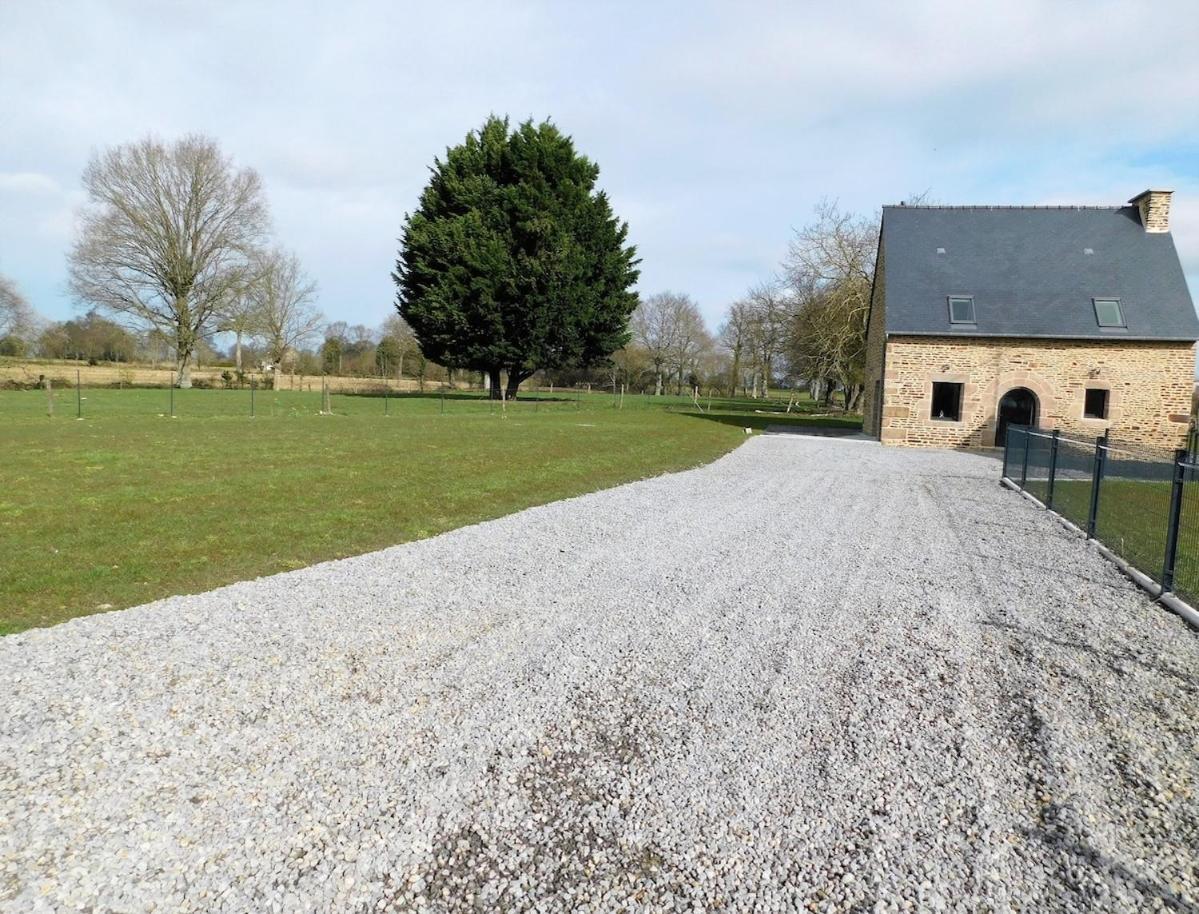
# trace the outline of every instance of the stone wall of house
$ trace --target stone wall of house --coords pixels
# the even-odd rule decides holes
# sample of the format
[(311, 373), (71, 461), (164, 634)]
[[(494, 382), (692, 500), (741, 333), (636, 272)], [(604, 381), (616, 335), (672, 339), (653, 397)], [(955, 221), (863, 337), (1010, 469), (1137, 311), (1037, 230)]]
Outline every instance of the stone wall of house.
[[(1184, 445), (1195, 379), (1195, 350), (1193, 344), (1110, 341), (1003, 340), (982, 338), (910, 337), (889, 338), (885, 348), (884, 405), (880, 440), (891, 445), (961, 447), (993, 445), (998, 402), (1012, 388), (1024, 387), (1032, 391), (1038, 399), (1038, 425), (1091, 439), (1110, 427), (1112, 437), (1160, 448), (1175, 448)], [(963, 383), (961, 422), (931, 419), (933, 381)], [(1089, 419), (1083, 417), (1085, 390), (1091, 387), (1109, 390), (1107, 419)]]
[(878, 398), (875, 393), (877, 384), (883, 377), (886, 347), (885, 324), (885, 293), (884, 270), (885, 253), (880, 242), (877, 259), (867, 333), (865, 359), (863, 413), (863, 430), (868, 434), (876, 434), (879, 428), (877, 411), (879, 407)]

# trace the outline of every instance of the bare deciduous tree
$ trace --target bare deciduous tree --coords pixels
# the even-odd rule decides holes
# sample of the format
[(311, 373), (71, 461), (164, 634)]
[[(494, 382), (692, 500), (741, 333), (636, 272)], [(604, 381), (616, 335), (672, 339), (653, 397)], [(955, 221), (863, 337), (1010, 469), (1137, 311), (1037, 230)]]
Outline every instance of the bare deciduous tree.
[(180, 387), (189, 387), (193, 352), (218, 313), (248, 284), (250, 263), (267, 230), (268, 218), (260, 178), (252, 169), (236, 169), (212, 139), (190, 135), (170, 145), (149, 138), (92, 156), (82, 178), (90, 200), (81, 213), (79, 235), (70, 254), (70, 284), (76, 298), (130, 323), (168, 333), (174, 342)]
[(743, 363), (752, 340), (752, 309), (749, 302), (742, 300), (730, 305), (725, 318), (718, 331), (718, 339), (721, 345), (729, 354), (731, 360), (728, 396), (736, 396), (737, 386), (744, 386), (742, 375)]
[(676, 374), (681, 388), (682, 373), (689, 361), (696, 353), (696, 348), (706, 337), (706, 330), (696, 304), (687, 295), (671, 292), (662, 292), (642, 299), (632, 318), (631, 327), (635, 343), (645, 350), (655, 376), (655, 395), (663, 395), (666, 374)]
[(29, 344), (38, 332), (38, 320), (34, 311), (13, 280), (0, 274), (0, 339), (15, 338)]
[(688, 296), (684, 296), (675, 312), (675, 328), (674, 341), (670, 354), (671, 364), (676, 380), (676, 394), (682, 394), (685, 380), (690, 376), (696, 376), (700, 358), (712, 349), (713, 342), (697, 305)]
[(273, 369), (278, 370), (288, 355), (296, 351), (319, 332), (324, 317), (314, 307), (316, 285), (304, 273), (297, 256), (281, 250), (275, 249), (260, 255), (257, 260), (254, 280), (250, 287), (250, 298), (257, 316), (259, 328), (265, 343), (267, 358)]
[(748, 294), (749, 328), (748, 344), (753, 357), (754, 370), (753, 375), (752, 394), (755, 398), (759, 396), (759, 383), (761, 384), (760, 395), (766, 397), (775, 378), (775, 363), (782, 351), (786, 339), (787, 327), (792, 311), (792, 303), (781, 284), (774, 281), (757, 284)]
[(834, 382), (843, 388), (847, 409), (854, 410), (862, 394), (866, 324), (877, 249), (878, 222), (842, 212), (835, 202), (823, 201), (816, 207), (816, 220), (796, 233), (784, 265), (787, 281), (800, 303), (789, 334), (788, 347), (794, 370), (819, 383), (827, 394)]
[(391, 340), (396, 360), (396, 380), (402, 379), (404, 361), (419, 352), (419, 346), (414, 333), (405, 320), (398, 313), (389, 316), (384, 322), (382, 328), (382, 334), (383, 340)]
[(263, 328), (262, 316), (256, 297), (253, 293), (253, 279), (223, 307), (218, 315), (217, 330), (221, 332), (230, 332), (235, 335), (234, 358), (236, 370), (240, 373), (243, 368), (243, 342), (259, 334)]

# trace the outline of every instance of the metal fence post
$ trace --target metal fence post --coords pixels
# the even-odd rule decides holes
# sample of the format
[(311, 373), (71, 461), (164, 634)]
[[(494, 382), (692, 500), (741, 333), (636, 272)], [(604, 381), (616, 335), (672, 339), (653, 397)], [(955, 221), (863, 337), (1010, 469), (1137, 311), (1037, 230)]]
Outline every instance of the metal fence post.
[(175, 413), (174, 406), (175, 375), (175, 374), (172, 370), (171, 376), (169, 400), (170, 402), (170, 416), (174, 417)]
[(82, 418), (81, 393), (81, 385), (80, 372), (77, 368), (77, 383), (76, 387), (77, 393), (77, 418)]
[(257, 387), (256, 381), (252, 380), (251, 383), (251, 418), (255, 417), (256, 411), (255, 399), (256, 385)]
[(1053, 504), (1056, 473), (1056, 467), (1058, 455), (1060, 430), (1055, 429), (1052, 433), (1050, 444), (1050, 451), (1047, 488), (1045, 505), (1048, 509), (1052, 509)]
[(1009, 429), (1009, 433), (1005, 435), (1005, 439), (1003, 457), (1003, 463), (1002, 478), (1010, 478), (1009, 473), (1009, 458), (1010, 454), (1012, 437)]
[(1174, 587), (1175, 567), (1177, 556), (1178, 539), (1182, 501), (1185, 481), (1185, 474), (1188, 452), (1185, 448), (1175, 452), (1165, 554), (1161, 579), (1161, 593), (1173, 592)]
[(1087, 528), (1087, 539), (1095, 538), (1097, 526), (1097, 518), (1100, 496), (1100, 489), (1107, 457), (1107, 450), (1110, 430), (1105, 430), (1104, 435), (1096, 439), (1096, 444), (1093, 467), (1091, 496), (1089, 510)]
[(1031, 427), (1026, 427), (1024, 431), (1025, 439), (1025, 445), (1022, 464), (1021, 479), (1021, 489), (1026, 489), (1028, 463), (1032, 437), (1031, 432)]

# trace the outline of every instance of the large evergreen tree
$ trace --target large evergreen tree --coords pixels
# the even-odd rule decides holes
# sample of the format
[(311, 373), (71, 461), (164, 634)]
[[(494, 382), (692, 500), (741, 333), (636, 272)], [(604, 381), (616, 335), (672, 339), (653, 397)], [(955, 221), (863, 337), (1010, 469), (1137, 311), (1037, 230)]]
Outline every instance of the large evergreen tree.
[(510, 132), (508, 120), (493, 117), (435, 163), (416, 212), (406, 218), (395, 274), (398, 310), (411, 327), (425, 356), (444, 365), (489, 373), (493, 398), (499, 396), (501, 370), (508, 373), (508, 397), (536, 370), (591, 365), (622, 347), (629, 340), (628, 321), (637, 304), (635, 248), (627, 244), (627, 225), (614, 217), (607, 195), (595, 189), (599, 167), (576, 151), (572, 141), (548, 121), (535, 126), (530, 120)]

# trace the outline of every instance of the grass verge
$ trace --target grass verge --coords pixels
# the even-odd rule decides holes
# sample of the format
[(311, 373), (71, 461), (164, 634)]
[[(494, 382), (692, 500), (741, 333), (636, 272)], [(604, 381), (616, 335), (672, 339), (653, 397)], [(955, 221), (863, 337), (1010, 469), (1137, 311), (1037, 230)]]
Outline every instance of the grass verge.
[[(169, 390), (96, 390), (56, 392), (55, 418), (46, 417), (46, 395), (39, 391), (0, 392), (0, 557), (0, 634), (299, 567), (432, 535), (546, 502), (708, 462), (745, 440), (739, 428), (662, 409), (667, 402), (682, 410), (691, 400), (627, 396), (620, 410), (610, 395), (537, 396), (501, 407), (471, 395), (382, 398), (334, 396), (333, 415), (319, 415), (319, 393), (258, 391), (252, 405), (250, 391), (174, 391), (173, 408)], [(720, 401), (722, 416), (761, 409), (761, 401)]]

